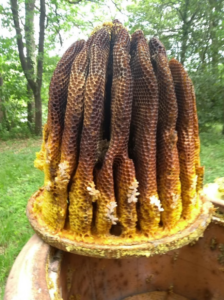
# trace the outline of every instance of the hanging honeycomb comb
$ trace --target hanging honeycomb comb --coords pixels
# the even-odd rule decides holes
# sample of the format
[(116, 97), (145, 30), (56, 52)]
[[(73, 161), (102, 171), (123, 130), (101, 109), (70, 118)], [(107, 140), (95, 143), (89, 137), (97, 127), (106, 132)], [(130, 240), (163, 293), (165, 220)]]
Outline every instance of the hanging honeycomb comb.
[(164, 45), (156, 38), (152, 38), (148, 43), (142, 31), (138, 30), (130, 36), (127, 29), (116, 19), (111, 23), (106, 23), (96, 28), (88, 40), (75, 42), (65, 53), (58, 64), (51, 81), (47, 123), (43, 131), (43, 144), (34, 164), (45, 173), (44, 186), (29, 200), (27, 213), (32, 226), (45, 241), (63, 250), (93, 256), (108, 257), (147, 256), (177, 248), (199, 237), (210, 221), (213, 210), (211, 205), (200, 196), (204, 169), (200, 165), (200, 146), (195, 96), (192, 83), (182, 65), (173, 58), (169, 63)]

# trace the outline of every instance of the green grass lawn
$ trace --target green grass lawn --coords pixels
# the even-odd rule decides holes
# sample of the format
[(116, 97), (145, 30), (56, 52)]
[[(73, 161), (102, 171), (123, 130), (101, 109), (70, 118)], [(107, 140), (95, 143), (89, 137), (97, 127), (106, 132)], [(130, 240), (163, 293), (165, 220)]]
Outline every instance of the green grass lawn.
[(5, 282), (14, 260), (19, 253), (21, 249), (27, 241), (33, 234), (33, 232), (26, 217), (26, 205), (29, 198), (43, 183), (43, 173), (33, 167), (33, 161), (35, 156), (35, 152), (39, 151), (41, 140), (28, 139), (30, 140), (9, 141), (5, 142), (0, 141), (0, 299), (3, 299), (4, 288)]
[(200, 135), (201, 143), (201, 155), (200, 153), (201, 160), (201, 164), (205, 166), (205, 174), (204, 183), (206, 183), (213, 182), (216, 178), (220, 177), (224, 177), (224, 136), (220, 133), (204, 133)]
[[(21, 249), (33, 233), (33, 232), (27, 220), (25, 212), (28, 199), (43, 183), (43, 173), (33, 168), (33, 161), (35, 157), (35, 152), (39, 151), (41, 140), (27, 139), (29, 140), (19, 140), (4, 142), (0, 142), (0, 299), (3, 299), (4, 286), (11, 267), (16, 257), (19, 253)], [(215, 178), (224, 176), (224, 137), (220, 134), (204, 134), (201, 134), (201, 163), (206, 166), (205, 183), (212, 182)]]

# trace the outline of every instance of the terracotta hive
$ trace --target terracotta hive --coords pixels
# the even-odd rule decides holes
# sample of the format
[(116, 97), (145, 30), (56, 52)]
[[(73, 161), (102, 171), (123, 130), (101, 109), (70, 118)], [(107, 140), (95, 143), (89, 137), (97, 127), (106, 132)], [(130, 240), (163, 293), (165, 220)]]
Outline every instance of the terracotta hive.
[[(163, 44), (154, 37), (148, 43), (142, 31), (138, 30), (131, 36), (118, 20), (106, 23), (95, 29), (88, 41), (78, 41), (67, 50), (58, 64), (51, 80), (48, 119), (44, 129), (43, 144), (35, 162), (36, 166), (44, 171), (45, 175), (44, 187), (30, 199), (28, 210), (28, 215), (34, 229), (47, 241), (68, 251), (73, 250), (77, 253), (77, 246), (72, 243), (81, 241), (83, 249), (88, 245), (90, 253), (98, 245), (136, 246), (133, 255), (137, 254), (138, 246), (151, 241), (151, 248), (159, 247), (158, 252), (164, 252), (168, 249), (177, 247), (199, 237), (210, 220), (212, 210), (210, 204), (204, 203), (200, 195), (203, 169), (200, 165), (199, 153), (200, 147), (195, 97), (192, 83), (182, 65), (173, 59), (169, 62)], [(170, 243), (169, 237), (178, 242)], [(179, 231), (179, 237), (174, 236)]]

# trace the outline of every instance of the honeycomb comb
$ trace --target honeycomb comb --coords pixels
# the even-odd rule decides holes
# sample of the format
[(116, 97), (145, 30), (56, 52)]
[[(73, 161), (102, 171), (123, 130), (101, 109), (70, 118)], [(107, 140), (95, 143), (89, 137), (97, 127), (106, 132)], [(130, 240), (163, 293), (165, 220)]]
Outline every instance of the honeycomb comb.
[(134, 162), (135, 162), (137, 179), (139, 183), (139, 192), (140, 194), (138, 199), (139, 205), (139, 224), (142, 231), (146, 234), (153, 234), (158, 228), (160, 220), (160, 213), (163, 209), (158, 196), (156, 174), (156, 136), (158, 116), (158, 106), (159, 102), (158, 95), (158, 87), (157, 82), (150, 59), (150, 54), (148, 44), (142, 32), (143, 31), (137, 31), (132, 35), (131, 54), (131, 68), (134, 82), (133, 97), (133, 105), (132, 122), (131, 126), (133, 143), (132, 142)]
[[(196, 168), (195, 164), (199, 164), (198, 159), (198, 150), (195, 146), (195, 128), (197, 131), (197, 136), (198, 138), (197, 121), (195, 115), (195, 100), (193, 96), (192, 84), (186, 72), (181, 64), (177, 60), (173, 59), (169, 62), (170, 68), (174, 82), (178, 106), (178, 117), (176, 126), (178, 134), (178, 147), (180, 166), (181, 194), (182, 198), (183, 210), (182, 214), (184, 218), (188, 218), (193, 208), (198, 205), (198, 194), (196, 193), (197, 181)], [(195, 121), (196, 125), (193, 125)]]
[(204, 169), (200, 165), (200, 146), (195, 96), (192, 82), (181, 64), (173, 58), (169, 63), (164, 45), (156, 38), (152, 38), (148, 43), (142, 31), (138, 30), (130, 36), (127, 30), (117, 19), (95, 28), (87, 42), (83, 41), (76, 42), (67, 50), (58, 64), (51, 81), (47, 123), (43, 129), (43, 142), (34, 165), (45, 172), (44, 186), (29, 201), (27, 211), (28, 217), (35, 231), (47, 242), (60, 249), (80, 254), (102, 257), (114, 257), (147, 256), (168, 251), (180, 247), (200, 237), (211, 219), (213, 208), (200, 194), (202, 186)]
[(171, 72), (169, 68), (169, 64), (165, 49), (162, 43), (157, 38), (152, 38), (149, 43), (151, 53), (151, 57), (153, 62), (158, 84), (159, 100), (159, 113), (158, 120), (157, 143), (157, 171), (158, 193), (164, 209), (162, 216), (162, 220), (165, 227), (171, 228), (176, 225), (176, 224), (180, 218), (182, 210), (181, 191), (180, 180), (179, 175), (180, 171), (179, 164), (179, 159), (177, 147), (177, 138), (176, 125), (178, 110), (174, 86)]

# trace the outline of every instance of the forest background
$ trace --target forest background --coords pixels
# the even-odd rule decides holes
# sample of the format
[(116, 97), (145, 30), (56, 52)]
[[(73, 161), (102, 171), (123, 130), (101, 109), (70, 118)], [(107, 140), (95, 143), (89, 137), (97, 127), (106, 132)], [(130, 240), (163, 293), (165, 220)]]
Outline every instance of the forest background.
[(224, 22), (223, 18), (224, 12), (224, 0), (144, 0), (134, 1), (110, 0), (106, 1), (100, 0), (66, 0), (16, 0), (6, 1), (0, 0), (1, 25), (0, 46), (0, 138), (5, 139), (17, 137), (24, 137), (41, 134), (42, 126), (46, 119), (49, 83), (54, 69), (62, 54), (71, 43), (78, 39), (87, 37), (95, 26), (104, 21), (109, 21), (115, 18), (119, 18), (131, 32), (142, 28), (147, 38), (157, 35), (164, 44), (170, 58), (175, 57), (186, 67), (195, 85), (200, 128), (201, 132), (207, 131), (219, 125), (224, 134)]
[(156, 35), (165, 45), (169, 58), (175, 57), (185, 66), (193, 81), (196, 92), (202, 150), (201, 156), (202, 162), (206, 167), (205, 183), (212, 181), (217, 177), (224, 176), (224, 44), (224, 0), (126, 0), (0, 0), (0, 299), (4, 292), (4, 284), (10, 269), (15, 258), (28, 238), (33, 234), (25, 215), (25, 209), (26, 203), (31, 194), (43, 183), (43, 176), (32, 167), (35, 153), (39, 149), (42, 126), (46, 121), (49, 84), (54, 70), (58, 61), (67, 48), (75, 41), (82, 38), (86, 39), (94, 27), (105, 21), (110, 21), (117, 17), (128, 28), (131, 33), (138, 29), (142, 29), (147, 39)]

